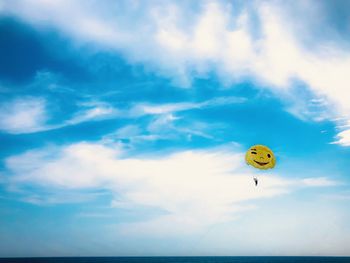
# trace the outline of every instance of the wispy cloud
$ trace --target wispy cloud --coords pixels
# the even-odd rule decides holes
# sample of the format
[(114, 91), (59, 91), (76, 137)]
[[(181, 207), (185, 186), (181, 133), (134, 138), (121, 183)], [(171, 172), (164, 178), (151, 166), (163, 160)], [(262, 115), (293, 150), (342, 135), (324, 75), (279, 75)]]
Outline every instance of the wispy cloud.
[(337, 128), (337, 132), (338, 132), (335, 138), (335, 140), (330, 144), (337, 144), (345, 147), (350, 146), (350, 118), (348, 114), (347, 116), (343, 116), (332, 120), (338, 124), (336, 128)]
[(350, 146), (350, 131), (349, 129), (341, 131), (337, 135), (337, 140), (334, 142), (332, 143), (337, 144), (344, 146)]
[[(287, 101), (285, 106), (285, 110), (291, 114), (304, 121), (323, 122), (321, 121), (329, 120), (333, 119), (338, 113), (331, 107), (331, 103), (325, 98), (319, 97), (313, 94), (307, 94), (298, 90), (294, 90), (296, 91), (288, 94), (286, 99)], [(303, 96), (303, 99), (299, 98)], [(303, 95), (300, 94), (303, 93)]]
[(46, 107), (45, 99), (41, 98), (28, 97), (24, 97), (3, 104), (0, 108), (0, 130), (11, 133), (35, 132), (40, 130), (45, 123), (48, 117), (47, 115), (45, 105)]
[(73, 125), (88, 121), (96, 121), (120, 117), (122, 112), (108, 103), (96, 101), (90, 101), (92, 102), (83, 103), (78, 106), (80, 106), (80, 110), (70, 119), (65, 121), (62, 125), (62, 126)]
[(211, 99), (203, 101), (195, 102), (179, 102), (175, 103), (153, 104), (145, 102), (137, 104), (132, 107), (129, 112), (129, 115), (133, 116), (137, 116), (150, 114), (153, 115), (173, 113), (189, 110), (223, 106), (227, 105), (243, 103), (247, 101), (247, 99), (243, 97), (229, 96), (225, 97), (215, 97)]
[(187, 140), (191, 140), (192, 136), (197, 136), (212, 139), (216, 139), (209, 133), (223, 125), (211, 123), (210, 124), (196, 120), (192, 120), (190, 125), (181, 122), (186, 118), (181, 116), (181, 112), (196, 110), (201, 110), (213, 107), (226, 107), (235, 104), (245, 103), (247, 99), (243, 97), (227, 96), (225, 97), (215, 97), (212, 99), (196, 102), (182, 102), (174, 103), (154, 104), (143, 102), (136, 104), (125, 110), (120, 110), (120, 116), (127, 118), (135, 118), (147, 115), (153, 117), (144, 125), (127, 125), (110, 134), (104, 135), (104, 140), (111, 142), (117, 139), (127, 139), (137, 143), (137, 142), (163, 139), (173, 139), (179, 136), (185, 136)]
[(37, 205), (42, 206), (47, 206), (60, 204), (75, 203), (80, 203), (92, 201), (103, 195), (99, 193), (89, 192), (84, 193), (64, 190), (62, 191), (57, 191), (51, 192), (53, 191), (42, 192), (38, 189), (40, 193), (34, 193), (34, 191), (25, 191), (18, 189), (16, 192), (17, 197), (20, 201)]
[(95, 103), (86, 107), (82, 107), (73, 117), (57, 124), (48, 124), (48, 121), (54, 116), (50, 116), (50, 112), (47, 107), (48, 101), (43, 98), (21, 97), (6, 103), (0, 107), (0, 130), (9, 133), (15, 134), (32, 133), (56, 129), (89, 121), (96, 121), (113, 118), (120, 115), (117, 109), (106, 103)]
[(230, 96), (232, 97), (219, 97), (204, 101), (198, 102), (182, 102), (176, 103), (154, 104), (143, 102), (136, 104), (132, 104), (128, 107), (119, 109), (110, 103), (93, 100), (78, 104), (79, 109), (71, 118), (64, 120), (60, 123), (52, 124), (48, 124), (50, 113), (46, 108), (47, 101), (43, 98), (19, 98), (13, 101), (8, 102), (0, 108), (0, 129), (9, 133), (30, 133), (51, 130), (82, 123), (90, 121), (98, 121), (116, 118), (136, 118), (148, 115), (152, 115), (157, 116), (154, 121), (150, 124), (150, 128), (158, 126), (163, 123), (176, 119), (175, 113), (188, 110), (201, 109), (212, 107), (216, 107), (245, 102), (246, 98)]
[(301, 185), (310, 186), (332, 186), (339, 185), (340, 183), (333, 180), (331, 180), (328, 178), (323, 177), (319, 177), (317, 178), (307, 178), (303, 179), (300, 181)]

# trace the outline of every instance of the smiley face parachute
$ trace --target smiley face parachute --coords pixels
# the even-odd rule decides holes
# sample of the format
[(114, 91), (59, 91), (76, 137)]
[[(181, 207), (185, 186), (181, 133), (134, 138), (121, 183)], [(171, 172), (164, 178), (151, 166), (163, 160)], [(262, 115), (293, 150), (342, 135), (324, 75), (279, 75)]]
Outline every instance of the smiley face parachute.
[(258, 169), (262, 169), (264, 170), (274, 168), (276, 162), (274, 154), (271, 149), (270, 150), (267, 146), (261, 145), (253, 145), (247, 152), (245, 158), (247, 164), (252, 166)]
[[(261, 145), (255, 145), (251, 147), (250, 147), (248, 151), (246, 152), (245, 159), (247, 164), (261, 170), (271, 169), (275, 167), (276, 161), (274, 154), (271, 149), (270, 150), (267, 146)], [(258, 181), (256, 177), (254, 177), (255, 186), (256, 184), (257, 186), (258, 182)]]

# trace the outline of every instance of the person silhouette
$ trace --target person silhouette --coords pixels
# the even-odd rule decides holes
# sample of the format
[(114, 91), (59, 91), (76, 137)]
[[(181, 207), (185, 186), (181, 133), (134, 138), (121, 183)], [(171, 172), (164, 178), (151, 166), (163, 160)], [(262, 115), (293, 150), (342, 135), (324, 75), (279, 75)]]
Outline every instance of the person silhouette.
[(255, 185), (256, 187), (258, 184), (258, 180), (255, 176), (253, 179), (254, 179)]

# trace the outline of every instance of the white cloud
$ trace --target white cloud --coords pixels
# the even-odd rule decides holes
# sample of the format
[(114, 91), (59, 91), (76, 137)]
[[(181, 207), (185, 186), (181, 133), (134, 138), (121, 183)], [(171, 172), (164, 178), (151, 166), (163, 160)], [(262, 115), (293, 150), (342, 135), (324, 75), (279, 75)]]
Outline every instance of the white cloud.
[(100, 196), (102, 194), (94, 193), (78, 193), (66, 191), (57, 192), (53, 193), (40, 193), (40, 194), (24, 191), (16, 191), (17, 196), (24, 196), (19, 199), (23, 202), (29, 203), (42, 206), (49, 205), (63, 204), (70, 203), (81, 203), (85, 202), (92, 201)]
[(47, 101), (43, 98), (25, 97), (21, 97), (5, 103), (0, 108), (0, 130), (14, 134), (31, 133), (56, 129), (71, 125), (75, 125), (87, 121), (96, 121), (114, 118), (120, 116), (118, 109), (117, 109), (106, 103), (98, 102), (83, 106), (73, 117), (58, 124), (48, 124), (49, 117), (47, 109)]
[[(7, 158), (5, 164), (7, 169), (11, 174), (10, 183), (19, 186), (34, 185), (49, 190), (81, 191), (85, 189), (104, 189), (116, 195), (111, 203), (113, 207), (127, 208), (131, 209), (137, 207), (155, 207), (167, 213), (149, 221), (135, 223), (129, 230), (145, 232), (152, 231), (153, 234), (165, 232), (172, 233), (179, 231), (195, 231), (211, 224), (233, 220), (244, 210), (254, 208), (253, 204), (245, 202), (263, 198), (268, 198), (288, 193), (299, 187), (326, 186), (331, 186), (336, 183), (326, 178), (312, 178), (288, 180), (269, 172), (269, 176), (261, 176), (259, 187), (255, 187), (252, 180), (254, 171), (245, 166), (243, 154), (227, 149), (221, 149), (201, 151), (186, 151), (160, 157), (144, 158), (126, 158), (122, 150), (99, 144), (78, 143), (60, 148), (49, 148), (25, 153), (20, 155)], [(31, 196), (27, 201), (39, 203), (44, 200), (37, 196)]]
[(299, 98), (301, 94), (296, 94), (294, 95), (289, 95), (288, 98), (289, 103), (287, 104), (285, 109), (290, 113), (300, 119), (306, 121), (310, 121), (318, 122), (332, 119), (336, 116), (336, 112), (331, 108), (331, 104), (324, 98), (313, 98), (302, 100)]
[(240, 103), (244, 103), (246, 99), (242, 97), (228, 96), (226, 97), (215, 97), (208, 100), (197, 102), (181, 102), (175, 103), (153, 104), (142, 102), (134, 105), (128, 109), (124, 110), (120, 110), (118, 115), (127, 118), (133, 118), (148, 115), (153, 116), (145, 128), (146, 132), (136, 125), (128, 125), (104, 137), (105, 142), (111, 142), (117, 139), (130, 139), (134, 142), (138, 142), (146, 140), (150, 140), (175, 138), (179, 135), (187, 135), (187, 140), (191, 140), (193, 135), (214, 139), (208, 132), (211, 129), (217, 129), (220, 124), (211, 123), (209, 126), (207, 123), (196, 121), (192, 121), (190, 126), (179, 124), (176, 122), (184, 119), (177, 113), (190, 110), (199, 110), (212, 107), (217, 107)]
[[(108, 2), (102, 5), (94, 1), (88, 3), (77, 1), (27, 1), (6, 1), (3, 5), (3, 11), (19, 16), (39, 27), (47, 26), (59, 28), (78, 43), (93, 43), (105, 48), (110, 48), (123, 53), (129, 61), (145, 63), (157, 71), (170, 76), (183, 85), (189, 85), (192, 77), (214, 71), (221, 77), (225, 83), (252, 76), (260, 83), (280, 95), (293, 86), (292, 79), (299, 79), (309, 86), (316, 98), (325, 98), (329, 104), (325, 109), (330, 109), (329, 115), (323, 108), (320, 112), (309, 108), (308, 103), (296, 103), (304, 98), (292, 99), (297, 105), (288, 105), (287, 110), (298, 117), (319, 121), (338, 115), (350, 115), (349, 96), (350, 77), (348, 73), (350, 66), (350, 53), (330, 41), (324, 44), (323, 48), (307, 49), (300, 44), (307, 30), (298, 31), (299, 23), (291, 23), (291, 13), (286, 10), (289, 5), (280, 5), (276, 3), (256, 2), (252, 4), (254, 8), (240, 7), (238, 2), (224, 2), (206, 1), (192, 9), (183, 3), (164, 2), (147, 4), (136, 1), (131, 5), (118, 4), (112, 5)], [(253, 34), (251, 27), (253, 15), (260, 21), (259, 34)], [(320, 9), (315, 8), (312, 16)], [(308, 18), (302, 18), (306, 23)], [(339, 143), (344, 146), (348, 143)]]
[(119, 138), (127, 138), (140, 135), (141, 134), (141, 130), (138, 126), (134, 125), (128, 125), (118, 129), (118, 130), (114, 135)]
[(332, 143), (337, 144), (344, 146), (350, 146), (350, 129), (347, 129), (342, 131), (337, 134), (337, 140), (334, 142)]
[(70, 119), (65, 121), (62, 125), (63, 126), (69, 125), (73, 125), (88, 121), (95, 121), (115, 118), (121, 116), (120, 112), (121, 111), (109, 104), (104, 102), (94, 101), (90, 101), (92, 102), (80, 104), (82, 110), (80, 110)]
[(215, 97), (211, 99), (205, 101), (195, 102), (183, 102), (173, 103), (155, 104), (145, 103), (147, 102), (137, 104), (132, 107), (129, 111), (128, 115), (134, 116), (147, 115), (170, 114), (183, 111), (189, 110), (206, 108), (211, 107), (225, 106), (226, 105), (244, 103), (247, 99), (243, 97), (229, 96), (225, 97)]
[(168, 124), (177, 118), (174, 114), (182, 111), (212, 107), (217, 107), (231, 104), (242, 103), (246, 101), (246, 98), (231, 96), (226, 97), (217, 97), (209, 100), (198, 102), (183, 102), (175, 103), (153, 104), (143, 102), (136, 104), (124, 109), (119, 109), (109, 103), (100, 101), (89, 101), (78, 104), (79, 110), (70, 118), (56, 124), (47, 124), (49, 117), (46, 108), (47, 103), (45, 99), (28, 97), (18, 98), (12, 101), (6, 103), (0, 107), (0, 130), (10, 133), (31, 133), (56, 129), (89, 121), (98, 121), (116, 118), (135, 118), (147, 115), (155, 115), (154, 120), (149, 125), (150, 130), (161, 129), (161, 124)]
[(308, 186), (332, 186), (339, 185), (339, 183), (337, 182), (324, 177), (319, 177), (317, 178), (308, 178), (302, 179), (300, 183), (303, 185)]
[(42, 98), (27, 97), (25, 98), (20, 98), (3, 104), (0, 108), (0, 130), (11, 133), (35, 132), (41, 129), (47, 119), (46, 111), (45, 107), (46, 101)]
[(160, 132), (165, 131), (167, 132), (172, 129), (175, 129), (175, 126), (172, 124), (179, 118), (177, 117), (176, 117), (172, 114), (163, 114), (156, 118), (148, 125), (147, 129), (151, 132)]

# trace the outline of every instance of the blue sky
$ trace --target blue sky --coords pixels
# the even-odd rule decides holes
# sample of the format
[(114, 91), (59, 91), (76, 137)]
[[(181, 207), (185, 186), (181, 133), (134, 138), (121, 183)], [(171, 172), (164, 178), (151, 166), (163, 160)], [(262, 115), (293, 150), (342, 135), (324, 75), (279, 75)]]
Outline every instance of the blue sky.
[[(65, 256), (218, 255), (349, 255), (350, 233), (349, 184), (350, 128), (350, 54), (349, 49), (350, 14), (345, 1), (250, 1), (204, 1), (199, 3), (188, 1), (39, 1), (0, 1), (0, 256)], [(257, 171), (244, 163), (244, 152), (253, 144), (267, 144), (277, 155), (277, 165), (274, 170)], [(254, 187), (253, 176), (259, 176), (259, 187)]]

